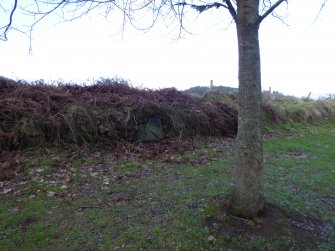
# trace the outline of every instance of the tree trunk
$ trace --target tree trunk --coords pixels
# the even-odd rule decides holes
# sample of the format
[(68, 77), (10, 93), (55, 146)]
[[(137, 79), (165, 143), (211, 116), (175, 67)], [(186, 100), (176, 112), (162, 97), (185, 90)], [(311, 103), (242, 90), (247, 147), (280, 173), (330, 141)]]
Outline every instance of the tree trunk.
[(235, 184), (235, 189), (233, 193), (230, 207), (232, 214), (248, 218), (252, 218), (261, 213), (264, 208), (263, 183), (263, 169), (262, 122), (261, 102), (262, 98), (261, 87), (260, 55), (258, 35), (259, 27), (259, 14), (258, 12), (259, 0), (242, 0), (238, 2), (238, 7), (236, 23), (238, 40), (239, 64), (239, 100), (238, 123), (237, 146), (237, 154)]

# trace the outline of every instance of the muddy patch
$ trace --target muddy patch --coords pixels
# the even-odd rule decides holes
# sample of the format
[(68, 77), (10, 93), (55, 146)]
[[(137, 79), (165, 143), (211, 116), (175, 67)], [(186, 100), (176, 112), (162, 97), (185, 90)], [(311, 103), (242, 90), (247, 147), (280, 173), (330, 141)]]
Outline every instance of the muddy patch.
[(309, 249), (316, 250), (321, 243), (331, 243), (335, 229), (335, 225), (293, 210), (282, 209), (278, 206), (271, 203), (267, 203), (265, 212), (262, 217), (251, 220), (233, 216), (229, 214), (226, 208), (219, 206), (222, 199), (215, 199), (219, 212), (218, 217), (208, 216), (204, 220), (203, 224), (208, 227), (213, 235), (223, 236), (227, 242), (231, 242), (238, 238), (242, 238), (248, 240), (264, 240), (265, 243), (272, 243), (273, 239), (283, 237), (286, 241), (285, 245), (288, 250), (294, 250)]

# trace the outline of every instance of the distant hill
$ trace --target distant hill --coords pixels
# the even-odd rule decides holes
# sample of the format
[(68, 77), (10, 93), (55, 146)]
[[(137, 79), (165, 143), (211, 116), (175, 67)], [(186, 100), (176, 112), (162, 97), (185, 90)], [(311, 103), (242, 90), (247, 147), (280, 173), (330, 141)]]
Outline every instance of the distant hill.
[[(205, 94), (205, 93), (210, 91), (210, 88), (206, 86), (197, 86), (184, 90), (184, 92), (194, 95), (201, 96)], [(235, 88), (223, 86), (213, 86), (212, 91), (215, 92), (221, 92), (230, 93), (237, 92), (238, 90), (238, 88)]]

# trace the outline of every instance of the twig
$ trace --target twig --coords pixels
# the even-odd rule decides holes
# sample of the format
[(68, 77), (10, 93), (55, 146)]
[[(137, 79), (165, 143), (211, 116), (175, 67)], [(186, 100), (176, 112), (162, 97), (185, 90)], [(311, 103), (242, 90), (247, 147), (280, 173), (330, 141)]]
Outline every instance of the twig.
[(5, 28), (5, 30), (3, 34), (4, 34), (4, 40), (7, 41), (7, 33), (8, 31), (11, 27), (13, 19), (13, 16), (16, 10), (17, 6), (17, 4), (18, 0), (15, 0), (14, 3), (14, 5), (11, 11), (9, 19), (9, 23), (6, 26), (2, 27), (1, 28), (1, 29)]
[(278, 0), (275, 4), (270, 7), (261, 17), (260, 15), (259, 22), (260, 23), (271, 13), (283, 2), (285, 2), (283, 1), (287, 2), (287, 0)]
[(230, 215), (229, 217), (244, 221), (248, 223), (254, 224), (254, 222), (246, 219), (244, 218), (239, 217)]
[(82, 209), (103, 209), (103, 207), (101, 206), (80, 206), (77, 208)]

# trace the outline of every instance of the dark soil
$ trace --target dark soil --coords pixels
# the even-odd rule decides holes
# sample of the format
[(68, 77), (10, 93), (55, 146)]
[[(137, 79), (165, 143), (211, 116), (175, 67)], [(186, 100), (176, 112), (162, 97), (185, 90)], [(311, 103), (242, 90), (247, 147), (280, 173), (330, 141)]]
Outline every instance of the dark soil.
[[(216, 197), (215, 199), (219, 212), (217, 216), (209, 216), (204, 220), (204, 225), (210, 228), (213, 234), (223, 236), (228, 242), (239, 236), (249, 240), (254, 240), (258, 239), (267, 240), (269, 244), (273, 239), (284, 235), (287, 240), (286, 247), (290, 250), (302, 250), (307, 249), (316, 250), (321, 243), (329, 243), (331, 234), (335, 229), (335, 225), (317, 218), (306, 215), (294, 210), (284, 209), (271, 203), (266, 203), (264, 213), (261, 217), (250, 220), (234, 216), (228, 213), (226, 206), (220, 206), (222, 201), (229, 201), (229, 198)], [(268, 250), (265, 245), (264, 250)]]

